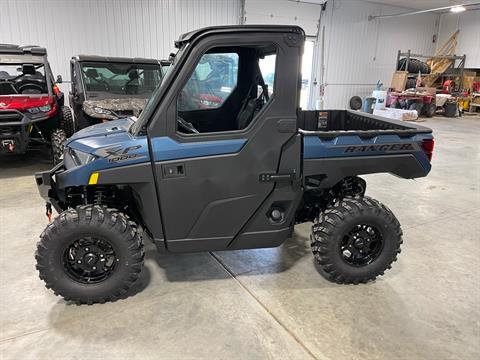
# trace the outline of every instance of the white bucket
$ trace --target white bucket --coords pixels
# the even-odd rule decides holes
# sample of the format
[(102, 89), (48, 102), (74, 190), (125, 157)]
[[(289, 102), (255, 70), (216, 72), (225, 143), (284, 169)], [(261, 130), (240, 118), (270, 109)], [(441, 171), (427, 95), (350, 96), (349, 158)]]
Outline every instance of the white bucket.
[(378, 90), (374, 90), (371, 96), (376, 98), (375, 109), (379, 110), (387, 108), (386, 107), (386, 105), (387, 91)]

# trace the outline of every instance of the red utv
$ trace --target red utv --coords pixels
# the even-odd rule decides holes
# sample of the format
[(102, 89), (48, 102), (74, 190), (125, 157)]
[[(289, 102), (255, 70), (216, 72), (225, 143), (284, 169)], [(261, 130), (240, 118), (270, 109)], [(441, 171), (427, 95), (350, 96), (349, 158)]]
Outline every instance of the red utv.
[[(63, 154), (63, 148), (66, 138), (72, 135), (75, 131), (73, 119), (70, 109), (64, 105), (64, 96), (56, 84), (48, 61), (46, 49), (38, 46), (21, 46), (6, 44), (0, 44), (0, 153), (26, 153), (29, 149), (40, 146), (48, 146), (51, 150), (54, 163), (58, 163)], [(61, 82), (60, 75), (56, 82)]]

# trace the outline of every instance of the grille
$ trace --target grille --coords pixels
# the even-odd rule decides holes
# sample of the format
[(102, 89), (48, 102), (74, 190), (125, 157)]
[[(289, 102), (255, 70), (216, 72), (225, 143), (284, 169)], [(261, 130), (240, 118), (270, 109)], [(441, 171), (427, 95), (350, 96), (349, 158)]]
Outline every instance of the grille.
[(134, 115), (133, 110), (119, 110), (121, 111), (116, 111), (114, 112), (120, 116), (132, 116)]

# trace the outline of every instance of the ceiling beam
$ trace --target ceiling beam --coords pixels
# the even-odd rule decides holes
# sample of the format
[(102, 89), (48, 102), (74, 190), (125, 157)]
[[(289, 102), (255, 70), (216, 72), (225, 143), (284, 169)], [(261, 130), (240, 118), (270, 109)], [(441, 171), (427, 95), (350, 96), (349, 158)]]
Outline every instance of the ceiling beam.
[(406, 16), (419, 14), (437, 11), (450, 9), (461, 6), (466, 7), (478, 5), (480, 5), (480, 2), (476, 2), (478, 3), (460, 4), (430, 9), (413, 11), (387, 15), (370, 15), (367, 20), (371, 21), (377, 19), (384, 19), (389, 18)]

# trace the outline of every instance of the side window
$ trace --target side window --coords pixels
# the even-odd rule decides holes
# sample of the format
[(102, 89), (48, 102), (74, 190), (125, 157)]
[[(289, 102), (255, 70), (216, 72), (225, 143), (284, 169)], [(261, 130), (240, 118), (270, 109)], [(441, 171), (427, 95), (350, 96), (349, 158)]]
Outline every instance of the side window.
[(183, 111), (207, 109), (212, 109), (221, 107), (232, 91), (237, 85), (239, 57), (237, 53), (208, 53), (203, 55), (190, 78), (180, 94), (178, 101), (178, 110)]
[[(267, 86), (269, 96), (273, 96), (274, 86), (275, 74), (276, 54), (271, 54), (266, 56), (263, 58), (259, 59), (259, 67), (265, 83)], [(263, 91), (260, 85), (257, 90), (259, 95)]]
[(185, 134), (192, 134), (222, 132), (246, 129), (256, 119), (257, 115), (273, 95), (276, 63), (276, 47), (272, 44), (261, 44), (263, 45), (238, 46), (215, 48), (211, 49), (200, 58), (187, 81), (178, 91), (176, 104), (177, 108), (177, 132)]

